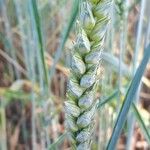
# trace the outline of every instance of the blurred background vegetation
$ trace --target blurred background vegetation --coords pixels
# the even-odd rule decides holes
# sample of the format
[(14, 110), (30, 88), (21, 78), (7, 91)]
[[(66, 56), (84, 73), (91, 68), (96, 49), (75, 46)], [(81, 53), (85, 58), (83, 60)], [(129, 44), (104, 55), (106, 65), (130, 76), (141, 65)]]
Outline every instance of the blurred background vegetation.
[[(77, 31), (75, 21), (78, 17), (78, 0), (57, 0), (53, 1), (49, 0), (0, 0), (0, 150), (26, 150), (63, 149), (61, 150), (69, 149), (69, 143), (66, 135), (63, 104), (65, 100), (66, 87), (69, 74), (69, 69), (71, 49), (74, 43)], [(99, 88), (97, 93), (97, 97), (99, 101), (99, 105), (96, 117), (96, 129), (93, 137), (94, 141), (92, 145), (92, 150), (103, 150), (106, 146), (113, 130), (114, 124), (126, 94), (137, 68), (141, 61), (144, 53), (150, 41), (150, 1), (146, 0), (115, 0), (111, 9), (111, 21), (105, 44), (105, 49), (101, 55), (101, 64), (99, 80)], [(133, 150), (146, 150), (150, 149), (150, 65), (149, 63), (143, 76), (135, 97), (133, 97), (135, 104), (130, 110), (117, 145), (117, 150), (122, 150), (126, 149)]]

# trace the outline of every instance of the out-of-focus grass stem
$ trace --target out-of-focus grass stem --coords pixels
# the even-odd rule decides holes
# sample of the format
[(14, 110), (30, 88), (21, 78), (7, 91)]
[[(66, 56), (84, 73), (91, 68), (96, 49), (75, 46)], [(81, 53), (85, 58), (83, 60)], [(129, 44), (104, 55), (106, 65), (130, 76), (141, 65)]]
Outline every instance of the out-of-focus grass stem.
[[(1, 9), (2, 7), (2, 15), (4, 18), (4, 28), (6, 35), (7, 38), (11, 49), (6, 49), (6, 51), (14, 60), (15, 61), (17, 62), (17, 58), (16, 53), (14, 49), (13, 43), (12, 39), (13, 39), (11, 28), (10, 23), (8, 19), (7, 14), (6, 2), (4, 0), (0, 0), (1, 5), (2, 3)], [(13, 72), (13, 67), (9, 65), (10, 72), (9, 70), (9, 72), (13, 79), (15, 74), (18, 79), (20, 78), (20, 72), (16, 69), (15, 68)]]
[[(142, 0), (141, 2), (141, 6), (140, 17), (137, 30), (137, 36), (135, 48), (134, 52), (133, 63), (133, 75), (134, 75), (137, 69), (138, 65), (137, 60), (138, 62), (138, 56), (139, 52), (142, 39), (142, 33), (143, 25), (144, 13), (146, 5), (146, 0)], [(126, 148), (127, 150), (131, 150), (131, 141), (133, 134), (135, 122), (135, 120), (132, 114), (130, 114), (129, 117), (128, 124), (130, 128), (129, 128), (128, 132), (127, 143)], [(140, 85), (138, 89), (134, 98), (136, 103), (140, 102), (139, 101), (139, 97), (141, 86), (141, 82)]]
[(27, 37), (23, 37), (25, 36), (25, 30), (23, 22), (24, 24), (24, 20), (22, 14), (21, 5), (18, 5), (21, 3), (17, 0), (14, 0), (14, 2), (16, 10), (16, 15), (18, 20), (19, 26), (18, 24), (19, 28), (19, 29), (21, 33), (20, 37), (21, 39), (21, 44), (23, 51), (25, 61), (25, 65), (27, 70), (28, 75), (27, 75), (29, 79), (30, 75), (30, 71), (29, 68), (30, 64), (29, 63), (28, 50), (26, 41)]
[(3, 150), (7, 150), (7, 142), (6, 144), (7, 140), (6, 127), (6, 120), (5, 111), (5, 107), (3, 105), (4, 98), (3, 101), (1, 97), (0, 99), (0, 149)]

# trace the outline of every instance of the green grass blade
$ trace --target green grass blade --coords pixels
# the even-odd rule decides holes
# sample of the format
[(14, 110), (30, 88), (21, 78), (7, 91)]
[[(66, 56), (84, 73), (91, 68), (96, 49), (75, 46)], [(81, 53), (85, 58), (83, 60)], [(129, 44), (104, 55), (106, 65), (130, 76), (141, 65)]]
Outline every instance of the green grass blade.
[(53, 65), (51, 69), (50, 75), (50, 79), (52, 77), (55, 72), (55, 67), (61, 55), (62, 50), (64, 49), (65, 43), (67, 39), (72, 28), (78, 13), (79, 8), (79, 4), (80, 0), (74, 0), (74, 2), (72, 6), (72, 11), (70, 19), (67, 26), (63, 32), (62, 35), (62, 39), (60, 44), (55, 54)]
[[(146, 0), (142, 0), (140, 5), (141, 5), (140, 13), (139, 18), (138, 26), (137, 29), (137, 33), (135, 46), (133, 58), (133, 65), (132, 74), (134, 75), (136, 70), (138, 66), (138, 63), (137, 63), (139, 56), (140, 49), (142, 44), (142, 38), (143, 34), (142, 31), (144, 24), (143, 19), (144, 21), (145, 14)], [(131, 144), (131, 139), (133, 134), (135, 121), (132, 115), (128, 117), (130, 118), (129, 119), (128, 122), (130, 123), (128, 123), (130, 127), (128, 130), (127, 142), (126, 146), (127, 150), (130, 146)], [(140, 99), (139, 96), (141, 86), (139, 86), (139, 88), (136, 94), (135, 99), (136, 103), (138, 103)]]
[(110, 96), (103, 100), (99, 102), (98, 107), (99, 108), (100, 108), (104, 105), (112, 100), (113, 100), (113, 98), (117, 96), (119, 91), (117, 90), (110, 95)]
[(147, 139), (147, 140), (150, 145), (150, 134), (141, 116), (137, 108), (134, 103), (132, 103), (132, 107), (134, 114), (135, 117), (139, 124), (142, 129), (146, 139)]
[(135, 48), (134, 52), (133, 65), (133, 75), (135, 72), (137, 67), (137, 63), (139, 52), (142, 39), (142, 31), (144, 22), (143, 22), (145, 11), (146, 4), (146, 0), (142, 0), (141, 2), (141, 6), (140, 15), (138, 26), (137, 36)]
[(116, 144), (119, 137), (121, 133), (121, 131), (126, 120), (128, 112), (132, 103), (133, 99), (135, 95), (141, 80), (142, 76), (144, 72), (150, 56), (150, 45), (145, 49), (145, 53), (141, 63), (139, 66), (133, 79), (127, 93), (123, 104), (119, 114), (117, 118), (117, 120), (114, 127), (112, 135), (107, 146), (107, 150), (110, 150), (115, 149)]
[(48, 74), (46, 65), (45, 60), (44, 53), (44, 49), (42, 37), (41, 26), (40, 19), (37, 6), (36, 0), (32, 0), (32, 4), (34, 17), (37, 31), (39, 44), (41, 57), (43, 67), (46, 85), (48, 88)]
[(50, 145), (51, 146), (47, 149), (52, 150), (56, 150), (58, 145), (61, 144), (67, 135), (67, 133), (62, 134), (57, 140), (55, 140), (57, 141)]

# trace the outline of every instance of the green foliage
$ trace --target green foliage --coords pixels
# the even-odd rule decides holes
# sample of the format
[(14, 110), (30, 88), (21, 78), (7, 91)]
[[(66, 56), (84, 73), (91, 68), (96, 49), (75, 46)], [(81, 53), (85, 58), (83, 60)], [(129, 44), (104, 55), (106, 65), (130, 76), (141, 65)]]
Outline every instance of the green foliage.
[(115, 147), (120, 134), (121, 134), (121, 129), (122, 129), (124, 124), (126, 120), (127, 115), (134, 98), (136, 93), (141, 80), (143, 74), (145, 70), (145, 69), (150, 57), (150, 45), (146, 48), (144, 56), (140, 65), (137, 70), (135, 75), (133, 79), (126, 95), (124, 102), (117, 118), (113, 132), (107, 147), (108, 150), (114, 149)]
[(133, 102), (132, 107), (135, 117), (140, 125), (148, 142), (149, 144), (150, 142), (150, 135), (148, 127), (146, 127), (146, 126), (143, 119), (142, 118), (142, 117), (139, 112), (135, 104)]
[[(150, 142), (149, 124), (149, 114), (145, 104), (148, 98), (149, 86), (149, 66), (148, 59), (150, 54), (149, 50), (150, 26), (149, 10), (144, 6), (149, 6), (149, 1), (143, 0), (136, 0), (132, 1), (126, 0), (95, 0), (74, 0), (70, 1), (64, 0), (57, 0), (53, 1), (49, 0), (0, 0), (0, 134), (0, 149), (6, 150), (10, 147), (16, 149), (21, 145), (26, 149), (37, 149), (39, 146), (41, 150), (46, 149), (54, 150), (61, 149), (89, 149), (93, 150), (100, 149), (117, 149), (120, 145), (119, 141), (123, 141), (121, 134), (127, 138), (127, 143), (122, 143), (126, 150), (131, 147), (131, 139), (137, 140), (133, 133), (136, 121), (139, 128), (141, 128), (141, 134), (146, 138), (145, 142)], [(134, 77), (134, 74), (138, 65), (140, 66)], [(147, 73), (142, 77), (145, 69)], [(139, 107), (142, 101), (143, 107)], [(139, 102), (133, 104), (134, 100)], [(126, 120), (131, 116), (131, 120)], [(145, 116), (144, 112), (148, 113)], [(109, 136), (112, 132), (112, 137)]]

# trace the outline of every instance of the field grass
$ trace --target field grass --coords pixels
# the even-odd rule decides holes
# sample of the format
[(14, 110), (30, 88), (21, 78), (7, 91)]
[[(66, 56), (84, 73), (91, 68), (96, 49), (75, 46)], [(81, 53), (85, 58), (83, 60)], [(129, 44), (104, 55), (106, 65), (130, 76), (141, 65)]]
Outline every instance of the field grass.
[[(149, 61), (150, 55), (150, 12), (148, 7), (150, 2), (145, 0), (82, 0), (57, 0), (53, 1), (49, 0), (0, 0), (0, 150), (65, 150), (69, 149), (114, 150), (134, 150), (141, 149), (148, 150), (150, 147), (150, 65)], [(93, 93), (94, 99), (91, 96)], [(82, 135), (78, 135), (82, 132)]]

